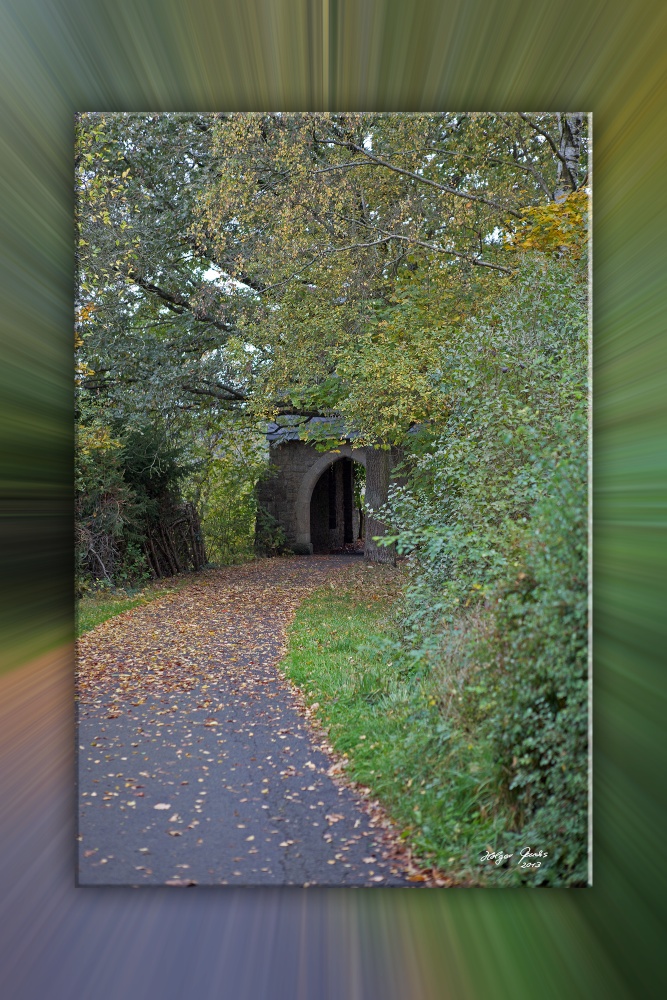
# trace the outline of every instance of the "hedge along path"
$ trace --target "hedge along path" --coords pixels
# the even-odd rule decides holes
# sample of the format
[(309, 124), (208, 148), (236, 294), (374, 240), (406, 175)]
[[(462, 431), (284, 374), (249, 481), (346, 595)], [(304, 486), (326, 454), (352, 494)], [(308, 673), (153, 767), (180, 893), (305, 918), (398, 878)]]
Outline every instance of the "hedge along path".
[(184, 589), (113, 618), (84, 635), (78, 643), (79, 885), (227, 885), (416, 886), (425, 882), (379, 805), (345, 784), (341, 767), (324, 738), (309, 722), (307, 707), (276, 667), (286, 648), (286, 631), (301, 600), (324, 583), (342, 584), (357, 560), (353, 557), (271, 559), (204, 573)]

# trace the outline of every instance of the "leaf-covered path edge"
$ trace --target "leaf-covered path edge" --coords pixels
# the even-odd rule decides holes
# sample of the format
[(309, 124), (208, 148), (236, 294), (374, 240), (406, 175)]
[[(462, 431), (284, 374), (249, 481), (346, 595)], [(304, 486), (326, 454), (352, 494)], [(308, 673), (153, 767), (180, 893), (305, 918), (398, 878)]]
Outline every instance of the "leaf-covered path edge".
[(289, 626), (302, 599), (327, 582), (343, 585), (355, 556), (270, 559), (201, 573), (185, 588), (105, 622), (79, 639), (77, 666), (79, 774), (79, 885), (162, 885), (448, 886), (446, 875), (418, 865), (379, 801), (367, 789), (346, 780), (346, 759), (335, 753), (322, 726), (300, 691), (281, 671)]

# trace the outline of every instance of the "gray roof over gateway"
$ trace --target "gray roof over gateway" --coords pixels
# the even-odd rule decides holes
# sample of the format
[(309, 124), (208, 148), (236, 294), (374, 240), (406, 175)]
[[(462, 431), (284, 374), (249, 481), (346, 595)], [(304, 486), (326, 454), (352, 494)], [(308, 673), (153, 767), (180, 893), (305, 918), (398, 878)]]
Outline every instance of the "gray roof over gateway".
[(325, 417), (321, 416), (308, 418), (288, 415), (280, 418), (280, 422), (269, 422), (267, 430), (266, 438), (272, 445), (281, 444), (291, 441), (304, 441), (327, 437), (342, 439), (350, 439), (356, 436), (347, 432), (340, 417)]

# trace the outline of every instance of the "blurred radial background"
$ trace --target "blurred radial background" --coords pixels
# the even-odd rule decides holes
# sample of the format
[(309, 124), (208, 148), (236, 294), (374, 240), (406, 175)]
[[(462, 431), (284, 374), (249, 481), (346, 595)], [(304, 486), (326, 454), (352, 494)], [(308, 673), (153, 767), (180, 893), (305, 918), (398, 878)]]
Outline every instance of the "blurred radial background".
[[(366, 998), (601, 998), (665, 996), (659, 978), (667, 860), (662, 855), (667, 741), (658, 739), (665, 716), (665, 481), (667, 192), (667, 8), (658, 3), (446, 0), (313, 0), (2, 0), (0, 7), (0, 262), (2, 518), (0, 859), (1, 980), (8, 1000), (209, 997), (362, 1000)], [(73, 115), (76, 110), (304, 110), (313, 109), (582, 110), (594, 113), (594, 686), (595, 762), (594, 889), (578, 891), (458, 890), (197, 890), (74, 889), (74, 854), (72, 511)]]

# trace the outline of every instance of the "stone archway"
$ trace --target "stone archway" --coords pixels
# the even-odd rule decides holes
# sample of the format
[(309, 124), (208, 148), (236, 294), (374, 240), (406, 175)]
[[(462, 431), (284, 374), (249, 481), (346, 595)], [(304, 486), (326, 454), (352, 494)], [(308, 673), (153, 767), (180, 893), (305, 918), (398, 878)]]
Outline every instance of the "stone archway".
[(334, 451), (319, 455), (303, 476), (296, 496), (295, 509), (296, 544), (306, 546), (311, 546), (311, 501), (314, 489), (323, 474), (340, 459), (346, 457), (366, 467), (366, 450), (353, 448), (348, 444), (344, 444)]
[[(287, 544), (301, 554), (312, 552), (310, 512), (313, 490), (324, 472), (342, 458), (349, 458), (366, 468), (366, 504), (372, 510), (378, 510), (386, 503), (389, 482), (398, 452), (367, 447), (357, 449), (350, 443), (341, 444), (334, 450), (324, 453), (318, 452), (314, 444), (298, 439), (298, 433), (290, 429), (269, 434), (270, 452), (270, 473), (257, 486), (257, 498), (260, 507), (284, 533)], [(379, 547), (372, 538), (385, 534), (385, 525), (369, 513), (365, 527), (365, 558), (374, 561), (394, 561), (395, 556), (392, 548)]]

